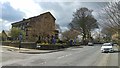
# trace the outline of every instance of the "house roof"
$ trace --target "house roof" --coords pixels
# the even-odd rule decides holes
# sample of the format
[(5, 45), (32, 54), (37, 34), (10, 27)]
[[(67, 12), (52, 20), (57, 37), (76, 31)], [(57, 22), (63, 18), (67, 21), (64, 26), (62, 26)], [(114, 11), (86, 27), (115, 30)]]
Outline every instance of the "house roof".
[(2, 34), (3, 36), (3, 33), (6, 37), (8, 35), (6, 33), (3, 29)]
[(50, 14), (54, 19), (55, 20), (56, 20), (54, 16), (49, 12), (44, 12), (46, 13), (43, 13), (37, 16), (31, 17), (27, 19), (23, 19), (23, 20), (18, 22), (12, 23), (12, 25), (15, 24), (22, 23), (24, 20), (24, 22), (29, 20), (35, 18), (42, 16), (46, 14)]
[(50, 14), (56, 21), (56, 19), (50, 12), (46, 12), (42, 14), (39, 15), (42, 16), (40, 15)]

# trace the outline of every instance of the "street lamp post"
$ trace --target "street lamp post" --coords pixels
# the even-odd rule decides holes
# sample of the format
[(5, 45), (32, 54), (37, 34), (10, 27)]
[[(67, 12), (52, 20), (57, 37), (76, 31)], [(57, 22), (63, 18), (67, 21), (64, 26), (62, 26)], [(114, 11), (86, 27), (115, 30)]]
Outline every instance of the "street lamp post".
[(19, 51), (21, 47), (22, 36), (22, 33), (20, 33), (19, 36)]

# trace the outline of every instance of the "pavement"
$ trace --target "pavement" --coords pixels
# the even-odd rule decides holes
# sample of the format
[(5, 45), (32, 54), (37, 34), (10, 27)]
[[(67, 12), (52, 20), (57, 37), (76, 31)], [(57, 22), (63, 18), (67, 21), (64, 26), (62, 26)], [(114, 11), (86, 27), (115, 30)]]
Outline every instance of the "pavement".
[(60, 51), (65, 49), (50, 50), (43, 50), (33, 49), (21, 48), (20, 49), (16, 47), (6, 46), (2, 46), (2, 48), (0, 52), (11, 51), (21, 53), (31, 54), (35, 54), (48, 53)]

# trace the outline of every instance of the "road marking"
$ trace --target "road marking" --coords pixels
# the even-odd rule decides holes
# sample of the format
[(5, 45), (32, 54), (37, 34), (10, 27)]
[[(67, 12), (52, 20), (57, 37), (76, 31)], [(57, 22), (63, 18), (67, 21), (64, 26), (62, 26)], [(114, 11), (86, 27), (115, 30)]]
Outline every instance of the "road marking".
[(46, 62), (42, 62), (44, 63), (40, 63), (42, 64), (46, 64)]
[(5, 51), (1, 50), (0, 53), (1, 51), (1, 53)]
[(58, 59), (59, 59), (70, 56), (71, 55), (73, 54), (68, 54), (63, 56), (58, 57)]
[(58, 57), (58, 59), (60, 59), (64, 57), (65, 56), (62, 56)]

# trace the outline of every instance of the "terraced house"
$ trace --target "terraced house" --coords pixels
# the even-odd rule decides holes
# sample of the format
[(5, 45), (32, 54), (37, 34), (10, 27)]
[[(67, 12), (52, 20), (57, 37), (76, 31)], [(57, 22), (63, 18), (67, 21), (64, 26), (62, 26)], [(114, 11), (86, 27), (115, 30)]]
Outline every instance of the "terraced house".
[(48, 12), (41, 14), (37, 16), (32, 17), (27, 19), (23, 19), (23, 20), (18, 22), (12, 23), (12, 28), (15, 28), (13, 27), (18, 28), (25, 31), (26, 35), (26, 41), (37, 41), (39, 37), (43, 37), (52, 36), (53, 35), (58, 36), (58, 30), (56, 30), (55, 21), (56, 20), (54, 16), (49, 12)]

